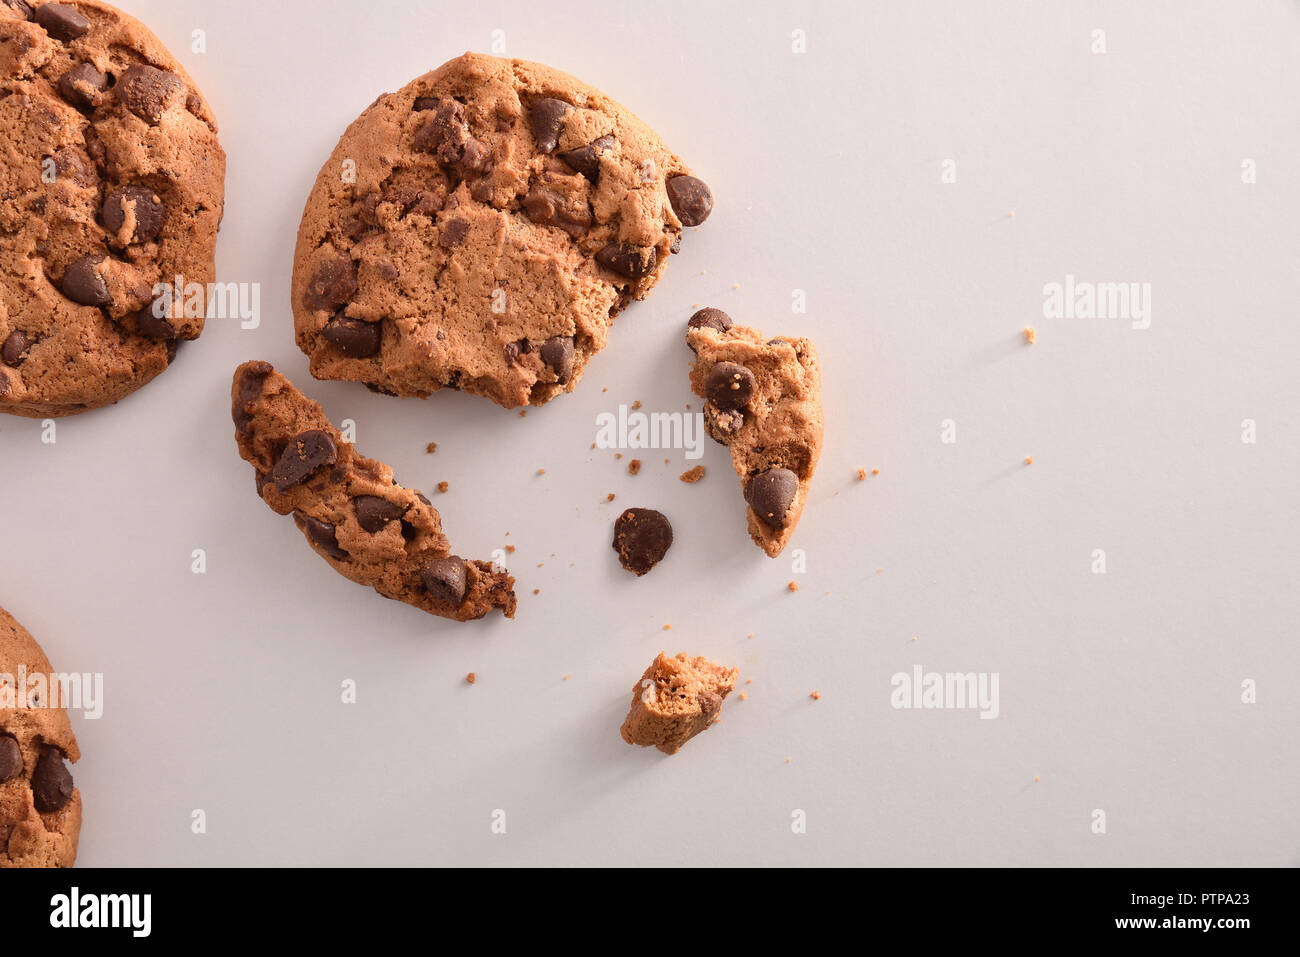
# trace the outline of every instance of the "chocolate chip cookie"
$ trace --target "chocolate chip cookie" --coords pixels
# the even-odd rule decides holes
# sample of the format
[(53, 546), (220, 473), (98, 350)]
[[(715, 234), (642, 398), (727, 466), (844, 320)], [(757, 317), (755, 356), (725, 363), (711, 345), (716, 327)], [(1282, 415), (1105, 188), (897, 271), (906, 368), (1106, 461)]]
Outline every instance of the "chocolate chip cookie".
[(692, 657), (682, 653), (671, 658), (661, 651), (634, 687), (629, 713), (621, 728), (621, 735), (628, 744), (654, 747), (666, 754), (674, 754), (691, 738), (709, 728), (716, 720), (724, 700), (734, 689), (740, 670), (718, 665), (703, 657)]
[(350, 126), (316, 180), (299, 229), (292, 292), (297, 338), (317, 378), (355, 380), (392, 395), (424, 396), (446, 387), (482, 395), (505, 407), (541, 404), (576, 386), (589, 359), (605, 346), (612, 320), (630, 301), (645, 298), (679, 248), (684, 228), (704, 223), (713, 207), (712, 193), (648, 126), (608, 96), (561, 72), (533, 63), (467, 53), (375, 102)]
[[(0, 0), (0, 412), (32, 417), (69, 415), (117, 402), (168, 368), (180, 342), (198, 337), (204, 326), (207, 293), (189, 294), (212, 283), (215, 240), (223, 206), (225, 158), (217, 139), (215, 118), (195, 84), (148, 29), (111, 6), (91, 0), (70, 3)], [(162, 294), (182, 276), (182, 298)]]
[(451, 554), (438, 512), (422, 494), (398, 485), (387, 465), (361, 456), (326, 418), (320, 406), (302, 394), (267, 362), (246, 362), (236, 370), (232, 390), (232, 412), (240, 455), (255, 468), (257, 492), (276, 513), (292, 516), (311, 547), (339, 573), (388, 597), (411, 604), (429, 613), (461, 621), (481, 618), (496, 607), (512, 618), (516, 607), (513, 578), (488, 562), (467, 560)]
[[(54, 670), (33, 637), (4, 610), (0, 607), (0, 867), (71, 867), (76, 857), (82, 814), (81, 796), (65, 763), (78, 761), (80, 753), (56, 683), (51, 690), (48, 679)], [(39, 682), (29, 681), (39, 675)]]
[(696, 356), (690, 379), (694, 392), (704, 399), (704, 421), (709, 435), (729, 448), (733, 465), (742, 481), (750, 536), (770, 557), (777, 557), (788, 542), (802, 514), (822, 448), (823, 424), (820, 375), (816, 350), (809, 339), (789, 337), (767, 338), (760, 330), (736, 325), (722, 310), (705, 307), (689, 319), (685, 338)]

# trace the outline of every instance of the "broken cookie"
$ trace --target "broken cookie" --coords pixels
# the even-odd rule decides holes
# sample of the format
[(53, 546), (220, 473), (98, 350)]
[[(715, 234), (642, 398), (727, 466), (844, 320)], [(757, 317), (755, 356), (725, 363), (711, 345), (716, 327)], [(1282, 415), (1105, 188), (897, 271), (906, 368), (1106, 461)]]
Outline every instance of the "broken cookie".
[(634, 687), (629, 713), (621, 728), (621, 736), (629, 744), (655, 747), (666, 754), (674, 754), (691, 738), (710, 727), (717, 718), (724, 699), (735, 687), (739, 671), (716, 664), (703, 657), (692, 657), (682, 653), (670, 658), (662, 651), (647, 669)]
[(730, 450), (733, 466), (741, 478), (751, 539), (771, 557), (781, 554), (801, 516), (824, 441), (820, 375), (815, 347), (809, 339), (789, 337), (767, 338), (757, 329), (735, 325), (726, 313), (710, 307), (695, 313), (688, 322), (686, 341), (697, 356), (690, 376), (693, 391), (705, 400), (704, 417), (707, 433)]
[(484, 396), (503, 406), (538, 405), (575, 388), (590, 358), (604, 348), (612, 321), (631, 301), (645, 298), (678, 250), (685, 228), (701, 225), (714, 207), (711, 191), (647, 125), (607, 95), (564, 73), (539, 64), (466, 53), (376, 101), (348, 128), (316, 180), (301, 220), (293, 273), (293, 304), (297, 341), (317, 378), (359, 381), (388, 394), (423, 397), (446, 387)]
[(232, 391), (232, 412), (240, 455), (255, 468), (257, 492), (276, 513), (291, 514), (313, 549), (345, 577), (435, 615), (461, 621), (481, 618), (496, 607), (512, 618), (516, 607), (513, 578), (488, 562), (467, 560), (451, 554), (438, 512), (421, 493), (398, 485), (387, 465), (361, 456), (326, 418), (319, 405), (302, 394), (267, 362), (247, 362), (236, 370)]

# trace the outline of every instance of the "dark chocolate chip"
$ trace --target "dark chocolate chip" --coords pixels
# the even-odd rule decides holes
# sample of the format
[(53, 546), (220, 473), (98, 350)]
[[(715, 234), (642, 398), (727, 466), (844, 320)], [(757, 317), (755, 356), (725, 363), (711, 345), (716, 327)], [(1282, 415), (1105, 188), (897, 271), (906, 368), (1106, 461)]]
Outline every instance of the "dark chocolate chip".
[(344, 355), (351, 358), (364, 358), (373, 356), (379, 352), (381, 344), (381, 323), (377, 322), (372, 323), (338, 313), (321, 331), (321, 337)]
[(673, 542), (673, 534), (670, 522), (661, 512), (652, 509), (633, 508), (624, 510), (614, 524), (613, 548), (618, 553), (621, 566), (641, 577), (663, 559)]
[(697, 694), (697, 702), (700, 708), (702, 718), (709, 719), (715, 716), (720, 710), (723, 702), (723, 698), (715, 692), (707, 691), (702, 691)]
[(770, 527), (778, 529), (784, 527), (786, 515), (798, 489), (798, 478), (791, 470), (783, 468), (771, 468), (750, 478), (745, 488), (744, 497), (761, 521)]
[(152, 125), (157, 125), (166, 109), (168, 100), (174, 92), (183, 88), (183, 82), (177, 75), (145, 64), (136, 64), (125, 71), (119, 79), (115, 88), (116, 94), (131, 112)]
[(708, 186), (703, 181), (691, 176), (680, 175), (668, 179), (666, 186), (668, 196), (673, 209), (684, 226), (691, 227), (700, 225), (707, 219), (713, 209), (713, 198)]
[(542, 345), (539, 351), (540, 358), (556, 375), (558, 384), (567, 384), (572, 375), (574, 364), (574, 341), (572, 337), (563, 337), (557, 336), (549, 339)]
[(404, 507), (378, 496), (362, 495), (354, 497), (353, 504), (358, 522), (363, 529), (370, 533), (377, 533), (394, 520), (399, 518), (407, 511)]
[(605, 135), (598, 138), (588, 145), (557, 154), (559, 158), (594, 184), (598, 183), (600, 170), (599, 154), (612, 147), (615, 141), (614, 135)]
[(413, 107), (414, 111), (427, 111), (436, 109), (440, 99), (434, 97), (417, 97), (414, 102)]
[(453, 605), (458, 605), (464, 600), (467, 584), (465, 561), (454, 555), (428, 562), (421, 568), (421, 577), (428, 592), (437, 600)]
[(5, 340), (0, 350), (0, 357), (7, 364), (13, 367), (19, 366), (26, 357), (34, 342), (27, 334), (20, 330), (14, 330)]
[(710, 372), (705, 383), (705, 394), (719, 409), (726, 410), (741, 409), (748, 404), (756, 389), (756, 380), (752, 373), (743, 365), (732, 362), (721, 362), (716, 364)]
[(415, 494), (417, 498), (425, 505), (431, 506), (432, 504), (428, 497), (421, 492), (417, 491), (416, 490)]
[(565, 116), (572, 108), (569, 103), (553, 98), (540, 98), (532, 103), (529, 113), (530, 123), (540, 152), (549, 153), (556, 148)]
[[(246, 434), (250, 425), (252, 416), (247, 410), (247, 406), (262, 394), (266, 378), (275, 370), (269, 363), (258, 361), (243, 366), (240, 371), (232, 405), (232, 418), (239, 434)], [(259, 495), (261, 490), (261, 483), (259, 483)]]
[(300, 515), (302, 525), (310, 540), (321, 548), (332, 557), (339, 559), (348, 558), (348, 553), (338, 545), (335, 525), (304, 515)]
[(464, 159), (466, 148), (473, 138), (470, 133), (463, 105), (456, 100), (444, 98), (428, 103), (433, 98), (421, 98), (425, 105), (421, 111), (432, 111), (435, 115), (416, 132), (413, 141), (413, 148), (420, 151), (433, 153), (444, 166), (458, 164)]
[(8, 396), (10, 389), (10, 381), (7, 374), (0, 370), (0, 397)]
[(706, 403), (704, 413), (706, 430), (713, 439), (722, 444), (726, 444), (730, 438), (734, 437), (744, 426), (744, 413), (738, 410), (721, 410), (711, 403)]
[(734, 323), (732, 319), (722, 310), (711, 307), (705, 307), (694, 313), (688, 321), (688, 328), (709, 328), (719, 332), (727, 331)]
[(23, 760), (19, 744), (14, 737), (6, 735), (0, 735), (0, 785), (18, 776), (23, 771)]
[(627, 244), (612, 243), (602, 248), (596, 255), (597, 261), (607, 268), (627, 278), (636, 279), (649, 273), (654, 269), (657, 259), (657, 253), (653, 247), (643, 248)]
[(358, 289), (356, 263), (346, 254), (330, 252), (317, 266), (303, 297), (304, 304), (310, 311), (335, 310), (344, 305), (355, 295)]
[(462, 245), (468, 236), (470, 229), (469, 223), (465, 220), (460, 218), (453, 218), (444, 225), (439, 235), (438, 244), (444, 248), (452, 248)]
[(43, 749), (31, 778), (33, 802), (37, 811), (41, 813), (52, 813), (63, 809), (68, 803), (73, 793), (74, 785), (72, 776), (65, 765), (62, 753), (56, 747), (45, 745)]
[(36, 22), (42, 26), (51, 37), (63, 41), (70, 41), (84, 36), (90, 29), (90, 22), (75, 6), (56, 3), (47, 3), (36, 9), (34, 17)]
[(59, 80), (58, 87), (60, 94), (68, 103), (81, 108), (90, 108), (98, 106), (102, 101), (102, 95), (108, 85), (108, 76), (96, 69), (92, 64), (83, 62), (71, 67)]
[(166, 209), (157, 193), (147, 187), (133, 186), (124, 186), (108, 194), (101, 211), (102, 221), (107, 231), (115, 237), (119, 236), (129, 219), (133, 219), (132, 229), (125, 242), (133, 244), (152, 241), (160, 235), (166, 219)]
[(143, 308), (136, 314), (136, 327), (139, 333), (150, 339), (166, 342), (174, 342), (176, 338), (176, 330), (170, 321), (157, 313), (165, 310), (165, 300), (159, 300)]
[(106, 260), (103, 255), (85, 255), (68, 266), (59, 284), (60, 291), (70, 299), (82, 305), (101, 307), (109, 305), (112, 301), (106, 282), (97, 268)]
[(331, 436), (322, 430), (309, 430), (291, 440), (274, 467), (271, 474), (278, 491), (282, 493), (303, 482), (323, 466), (334, 464), (337, 459), (337, 449)]

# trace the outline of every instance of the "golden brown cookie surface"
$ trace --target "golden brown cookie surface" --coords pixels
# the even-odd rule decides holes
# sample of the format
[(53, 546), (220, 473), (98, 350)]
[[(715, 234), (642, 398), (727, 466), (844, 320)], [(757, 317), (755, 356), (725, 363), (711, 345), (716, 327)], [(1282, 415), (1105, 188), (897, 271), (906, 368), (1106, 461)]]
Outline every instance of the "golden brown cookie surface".
[(609, 97), (566, 74), (538, 64), (467, 53), (375, 102), (350, 126), (316, 180), (300, 226), (293, 278), (293, 301), (297, 338), (317, 378), (355, 380), (396, 395), (423, 396), (446, 387), (483, 395), (506, 407), (541, 403), (575, 387), (589, 359), (604, 347), (612, 319), (632, 300), (646, 297), (679, 247), (684, 227), (702, 224), (713, 207), (711, 192), (647, 125)]
[(52, 689), (47, 679), (53, 672), (49, 661), (30, 634), (0, 607), (0, 867), (70, 867), (75, 860), (82, 816), (81, 796), (64, 761), (77, 761), (80, 755), (63, 702), (57, 699), (57, 683)]
[(154, 307), (157, 286), (174, 284), (179, 275), (187, 288), (206, 288), (213, 279), (213, 258), (224, 193), (224, 155), (217, 141), (215, 119), (194, 83), (146, 27), (107, 4), (86, 0), (70, 3), (0, 1), (0, 227), (0, 412), (35, 417), (67, 415), (117, 402), (167, 368), (180, 341), (197, 338), (203, 329), (206, 297), (188, 312)]

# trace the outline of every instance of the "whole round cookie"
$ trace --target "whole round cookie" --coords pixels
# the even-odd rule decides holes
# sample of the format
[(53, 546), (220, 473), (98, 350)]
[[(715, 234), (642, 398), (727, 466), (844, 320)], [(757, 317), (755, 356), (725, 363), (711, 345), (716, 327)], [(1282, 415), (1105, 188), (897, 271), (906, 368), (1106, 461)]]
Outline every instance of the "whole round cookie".
[[(71, 3), (0, 0), (0, 301), (0, 412), (35, 417), (68, 415), (110, 404), (138, 389), (168, 367), (180, 341), (197, 338), (202, 331), (223, 202), (225, 156), (217, 140), (215, 118), (194, 83), (147, 28), (109, 5), (88, 0)], [(180, 297), (163, 292), (179, 287)]]
[(295, 255), (292, 299), (298, 343), (317, 378), (355, 380), (388, 394), (419, 397), (447, 387), (485, 396), (506, 407), (542, 403), (575, 387), (589, 359), (604, 347), (612, 320), (631, 300), (645, 298), (679, 248), (683, 228), (702, 224), (714, 206), (711, 192), (647, 125), (608, 96), (562, 72), (538, 64), (467, 53), (373, 103), (347, 130), (318, 176), (305, 208)]
[(57, 697), (59, 684), (48, 681), (54, 670), (33, 637), (0, 607), (0, 867), (70, 867), (75, 860), (82, 817), (82, 800), (64, 761), (78, 761), (80, 754), (63, 701)]

